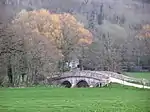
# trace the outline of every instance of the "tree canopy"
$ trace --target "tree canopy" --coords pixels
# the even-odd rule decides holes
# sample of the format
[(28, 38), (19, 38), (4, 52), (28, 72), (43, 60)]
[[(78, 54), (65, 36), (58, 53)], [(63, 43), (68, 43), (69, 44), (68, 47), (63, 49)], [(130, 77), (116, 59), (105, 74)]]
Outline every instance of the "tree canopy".
[[(19, 27), (23, 27), (29, 30), (29, 28), (31, 32), (35, 32), (46, 37), (50, 38), (52, 41), (61, 40), (65, 38), (63, 34), (64, 33), (64, 29), (67, 28), (67, 33), (72, 33), (69, 38), (77, 39), (77, 43), (84, 43), (91, 44), (92, 42), (92, 35), (88, 30), (84, 28), (84, 25), (78, 22), (74, 16), (68, 13), (59, 14), (53, 13), (50, 12), (50, 11), (43, 9), (39, 10), (29, 11), (22, 11), (17, 15), (15, 20), (12, 22), (15, 23)], [(59, 41), (54, 44), (58, 44), (61, 42)]]

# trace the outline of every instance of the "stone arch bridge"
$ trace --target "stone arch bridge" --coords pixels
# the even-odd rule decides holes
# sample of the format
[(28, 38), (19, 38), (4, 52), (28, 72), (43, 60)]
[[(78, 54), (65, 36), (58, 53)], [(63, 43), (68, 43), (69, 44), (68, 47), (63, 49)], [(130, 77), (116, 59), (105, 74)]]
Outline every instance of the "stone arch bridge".
[(54, 85), (61, 85), (69, 88), (78, 87), (99, 87), (107, 85), (109, 82), (109, 77), (103, 74), (101, 74), (91, 71), (76, 71), (72, 72), (67, 72), (63, 74), (60, 76), (55, 76), (51, 78), (48, 78), (48, 82), (49, 82)]

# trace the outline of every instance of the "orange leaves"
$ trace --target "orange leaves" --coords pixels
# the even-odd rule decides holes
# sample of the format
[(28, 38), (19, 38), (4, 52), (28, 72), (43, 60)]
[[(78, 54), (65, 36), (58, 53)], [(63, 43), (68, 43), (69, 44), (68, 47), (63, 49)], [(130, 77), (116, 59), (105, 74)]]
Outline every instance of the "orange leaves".
[(150, 38), (150, 24), (146, 24), (148, 25), (144, 25), (143, 28), (143, 32), (142, 33), (143, 37)]
[(86, 29), (83, 27), (79, 27), (78, 30), (79, 33), (82, 38), (79, 39), (79, 43), (82, 44), (91, 44), (93, 40), (92, 39), (92, 33), (91, 33)]
[(146, 38), (150, 38), (150, 24), (147, 24), (143, 26), (141, 31), (140, 32), (138, 36), (139, 37), (144, 38), (142, 37)]
[(29, 12), (25, 11), (20, 12), (17, 16), (15, 20), (12, 22), (17, 24), (20, 26), (25, 28), (30, 31), (49, 38), (53, 41), (54, 41), (59, 38), (64, 38), (63, 32), (64, 28), (68, 28), (67, 30), (72, 33), (72, 37), (71, 35), (70, 38), (74, 38), (73, 37), (75, 34), (77, 38), (78, 36), (78, 42), (81, 43), (91, 44), (92, 40), (92, 35), (88, 30), (84, 28), (84, 25), (80, 24), (73, 15), (67, 13), (61, 14), (51, 13), (47, 10), (43, 9), (40, 10), (30, 11)]
[(150, 30), (150, 25), (148, 24), (146, 25), (144, 25), (143, 28), (145, 30)]

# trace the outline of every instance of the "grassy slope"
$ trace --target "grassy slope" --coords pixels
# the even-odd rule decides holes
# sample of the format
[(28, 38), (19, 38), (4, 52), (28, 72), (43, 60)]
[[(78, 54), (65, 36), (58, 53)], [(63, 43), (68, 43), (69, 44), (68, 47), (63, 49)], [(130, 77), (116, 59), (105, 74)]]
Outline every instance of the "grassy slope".
[(0, 89), (0, 112), (150, 112), (150, 90), (137, 89), (118, 86), (114, 86), (111, 88), (80, 88), (69, 89), (63, 88), (44, 88), (40, 87), (36, 88), (31, 88), (11, 89)]
[(150, 72), (128, 72), (124, 74), (126, 74), (126, 75), (137, 78), (144, 78), (150, 80)]

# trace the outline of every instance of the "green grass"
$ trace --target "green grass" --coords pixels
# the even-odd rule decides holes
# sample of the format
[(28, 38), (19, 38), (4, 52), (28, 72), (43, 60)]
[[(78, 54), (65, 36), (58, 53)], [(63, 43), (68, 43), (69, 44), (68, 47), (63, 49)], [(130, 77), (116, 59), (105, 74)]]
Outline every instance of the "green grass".
[(0, 112), (150, 112), (150, 90), (131, 88), (120, 86), (113, 86), (110, 88), (73, 88), (69, 89), (65, 88), (48, 88), (44, 87), (26, 88), (4, 88), (0, 89)]
[(126, 74), (126, 75), (137, 78), (144, 78), (150, 80), (150, 72), (128, 72), (124, 74)]

